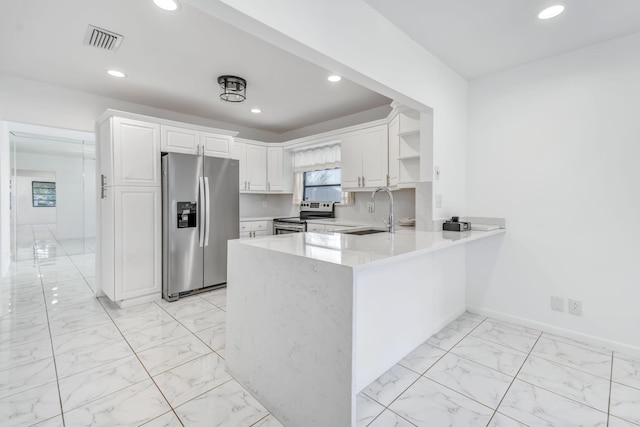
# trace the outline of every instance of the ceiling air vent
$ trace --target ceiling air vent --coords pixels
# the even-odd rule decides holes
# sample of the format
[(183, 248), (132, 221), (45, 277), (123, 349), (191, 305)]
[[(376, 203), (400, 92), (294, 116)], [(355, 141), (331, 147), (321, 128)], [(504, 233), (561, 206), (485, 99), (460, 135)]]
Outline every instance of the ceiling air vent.
[(84, 40), (84, 44), (98, 48), (112, 51), (116, 51), (122, 42), (123, 36), (113, 32), (90, 25), (89, 24)]

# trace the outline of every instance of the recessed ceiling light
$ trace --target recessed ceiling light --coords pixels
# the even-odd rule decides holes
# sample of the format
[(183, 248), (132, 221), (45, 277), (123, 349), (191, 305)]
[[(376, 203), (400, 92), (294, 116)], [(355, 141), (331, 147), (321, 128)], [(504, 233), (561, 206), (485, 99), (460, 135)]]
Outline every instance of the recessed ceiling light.
[(122, 78), (126, 77), (126, 74), (120, 71), (111, 69), (106, 72), (113, 77)]
[(112, 70), (108, 70), (107, 73), (112, 76), (115, 77), (121, 78), (126, 77), (126, 74), (120, 71), (111, 69)]
[(538, 18), (542, 20), (550, 19), (559, 15), (564, 11), (565, 7), (562, 5), (554, 5), (543, 10), (538, 14)]
[(331, 75), (328, 77), (328, 81), (333, 82), (337, 82), (341, 80), (341, 76), (337, 75)]
[(249, 111), (251, 111), (251, 113), (257, 114), (261, 113), (261, 109), (257, 108), (253, 108)]
[(179, 3), (175, 0), (153, 0), (156, 5), (157, 6), (165, 10), (170, 11), (174, 11), (178, 9), (179, 7)]

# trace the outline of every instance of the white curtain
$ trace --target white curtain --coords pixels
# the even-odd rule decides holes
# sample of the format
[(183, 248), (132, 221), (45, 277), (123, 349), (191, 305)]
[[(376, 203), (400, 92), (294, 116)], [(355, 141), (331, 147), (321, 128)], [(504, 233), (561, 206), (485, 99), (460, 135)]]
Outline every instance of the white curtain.
[[(293, 181), (293, 198), (292, 203), (297, 206), (301, 203), (303, 196), (303, 174), (308, 171), (337, 168), (340, 167), (341, 153), (341, 149), (340, 144), (334, 144), (292, 152), (292, 166), (294, 174)], [(355, 193), (347, 192), (342, 192), (341, 199), (341, 204), (353, 204), (355, 200)]]

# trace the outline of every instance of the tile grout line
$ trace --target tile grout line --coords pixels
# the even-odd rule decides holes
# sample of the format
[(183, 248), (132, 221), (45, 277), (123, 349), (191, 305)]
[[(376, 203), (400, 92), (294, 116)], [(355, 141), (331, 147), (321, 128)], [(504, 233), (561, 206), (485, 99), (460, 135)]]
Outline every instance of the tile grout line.
[[(441, 356), (434, 362), (421, 374), (414, 371), (401, 365), (400, 366), (413, 372), (419, 375), (417, 379), (415, 380), (392, 400), (388, 405), (380, 405), (384, 406), (384, 410), (373, 419), (368, 425), (372, 423), (386, 410), (390, 411), (404, 419), (405, 418), (396, 413), (392, 409), (388, 408), (404, 393), (411, 387), (422, 377), (429, 380), (434, 381), (429, 378), (423, 376), (427, 372), (437, 363), (443, 358), (456, 346), (468, 336), (483, 323), (488, 319), (486, 317), (470, 330), (448, 350), (445, 350), (441, 348), (427, 343), (428, 339), (419, 345), (425, 344), (425, 343), (432, 346), (446, 352)], [(439, 383), (437, 383), (465, 397), (467, 397), (458, 392), (447, 387)], [(378, 403), (374, 398), (370, 398)], [(440, 329), (440, 330), (444, 329), (446, 326)], [(453, 323), (457, 318), (452, 321)], [(439, 330), (436, 334), (440, 332)]]
[(609, 394), (608, 398), (607, 415), (607, 426), (609, 426), (610, 421), (611, 401), (612, 390), (613, 376), (614, 354), (613, 350), (611, 353), (611, 366), (610, 375)]
[(57, 367), (57, 363), (53, 344), (53, 340), (49, 316), (49, 312), (46, 295), (44, 289), (44, 285), (43, 276), (42, 272), (40, 268), (40, 264), (39, 259), (37, 262), (41, 285), (45, 308), (45, 314), (47, 318), (47, 325), (49, 332), (49, 337), (54, 368), (55, 373), (56, 377), (56, 383), (58, 391), (58, 397), (60, 408), (60, 416), (62, 420), (63, 427), (66, 425), (63, 408), (62, 401), (62, 396), (60, 388), (60, 380)]
[[(119, 327), (113, 319), (110, 312), (106, 308), (100, 299), (96, 298), (105, 311), (120, 334), (129, 347), (140, 364), (147, 374), (149, 378), (153, 383), (156, 388), (165, 400), (171, 411), (181, 424), (184, 425), (165, 395), (160, 388), (153, 377), (145, 366), (140, 359), (137, 353), (133, 348), (122, 332)], [(156, 417), (145, 422), (145, 424), (160, 416), (164, 414), (164, 413)], [(122, 391), (121, 389), (116, 392)]]
[[(130, 348), (141, 365), (163, 397), (180, 423), (184, 426), (175, 409), (171, 404), (156, 382), (154, 378), (140, 359), (137, 352), (133, 348), (120, 328), (113, 319), (110, 312), (106, 308), (101, 300), (97, 298), (103, 308), (122, 337)], [(174, 319), (179, 324), (185, 328), (188, 332), (224, 361), (225, 359), (212, 349), (193, 332), (163, 307), (154, 300), (154, 304)], [(165, 371), (158, 373), (157, 375), (164, 373), (176, 368), (184, 365), (207, 355), (211, 353), (207, 353), (189, 361), (187, 361)], [(176, 340), (180, 339), (185, 337), (181, 337), (174, 340), (170, 340), (164, 343), (161, 343), (156, 346), (143, 350), (145, 351)], [(212, 390), (213, 389), (206, 391), (190, 400), (190, 401)], [(213, 388), (214, 389), (230, 381), (230, 380)], [(189, 402), (184, 402), (181, 406)]]
[[(514, 376), (509, 387), (505, 391), (493, 414), (489, 420), (488, 425), (492, 421), (498, 411), (498, 410), (512, 386), (515, 381), (520, 373), (523, 367), (531, 355), (532, 352), (535, 347), (542, 336), (542, 330), (536, 340), (532, 346), (522, 364)], [(519, 422), (521, 421), (515, 420)]]

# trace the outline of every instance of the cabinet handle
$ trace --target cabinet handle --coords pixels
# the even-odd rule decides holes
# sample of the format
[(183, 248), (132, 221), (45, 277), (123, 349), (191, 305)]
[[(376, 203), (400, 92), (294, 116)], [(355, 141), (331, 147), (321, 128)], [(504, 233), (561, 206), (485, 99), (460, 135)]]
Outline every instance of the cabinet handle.
[(101, 199), (107, 198), (106, 197), (106, 176), (103, 174), (101, 174)]
[(361, 187), (361, 178), (362, 177), (358, 176), (358, 187)]
[(363, 175), (362, 180), (362, 187), (365, 187), (365, 178)]

